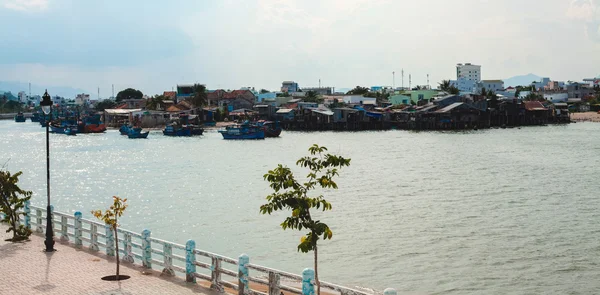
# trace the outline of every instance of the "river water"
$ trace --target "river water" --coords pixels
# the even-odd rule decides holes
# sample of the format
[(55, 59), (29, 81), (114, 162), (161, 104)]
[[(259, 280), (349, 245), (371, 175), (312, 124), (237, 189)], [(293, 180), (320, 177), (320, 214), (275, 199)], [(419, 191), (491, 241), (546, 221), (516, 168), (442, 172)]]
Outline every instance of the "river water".
[[(254, 263), (297, 273), (311, 266), (312, 256), (295, 251), (302, 233), (295, 231), (282, 231), (278, 224), (286, 217), (283, 213), (265, 216), (259, 214), (259, 207), (270, 190), (262, 175), (279, 163), (294, 167), (294, 172), (305, 174), (303, 170), (295, 167), (295, 160), (307, 154), (307, 148), (314, 143), (327, 146), (333, 152), (352, 159), (351, 166), (341, 171), (338, 191), (326, 192), (326, 197), (333, 203), (333, 210), (319, 216), (334, 230), (333, 240), (322, 242), (320, 253), (320, 279), (349, 286), (360, 286), (380, 290), (392, 286), (403, 294), (592, 294), (600, 291), (600, 208), (598, 176), (600, 153), (600, 123), (579, 123), (570, 125), (456, 132), (422, 132), (394, 131), (347, 133), (325, 132), (315, 133), (283, 132), (280, 138), (257, 141), (225, 141), (214, 131), (196, 138), (171, 138), (152, 131), (148, 140), (131, 140), (113, 131), (97, 135), (51, 135), (51, 174), (52, 201), (57, 211), (72, 213), (79, 210), (89, 217), (89, 210), (108, 207), (113, 195), (128, 197), (130, 207), (121, 221), (122, 227), (136, 231), (152, 229), (152, 236), (181, 243), (194, 238), (198, 248), (232, 257), (246, 252)], [(0, 121), (0, 161), (11, 171), (23, 170), (21, 186), (34, 192), (33, 204), (45, 206), (45, 135), (39, 124)]]

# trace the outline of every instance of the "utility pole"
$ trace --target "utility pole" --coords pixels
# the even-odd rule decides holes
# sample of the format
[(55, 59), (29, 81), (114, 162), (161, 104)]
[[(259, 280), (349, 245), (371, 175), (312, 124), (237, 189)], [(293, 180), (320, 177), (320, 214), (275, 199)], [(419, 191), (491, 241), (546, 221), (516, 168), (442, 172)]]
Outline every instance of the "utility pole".
[(412, 82), (411, 79), (411, 74), (409, 74), (409, 90), (412, 90), (411, 83)]
[(29, 83), (29, 99), (31, 96), (31, 83)]
[(321, 88), (321, 79), (319, 77), (319, 88)]
[(402, 90), (404, 90), (404, 70), (402, 69), (401, 73), (402, 79), (401, 77), (402, 81)]
[(395, 91), (395, 71), (392, 72), (393, 76), (393, 89), (391, 90)]
[(429, 84), (429, 74), (427, 74), (427, 85), (428, 89), (430, 89)]
[(115, 98), (114, 93), (114, 84), (112, 84), (112, 98), (114, 99)]
[(98, 87), (97, 99), (99, 102), (100, 98), (100, 96), (99, 98), (100, 94), (100, 88)]

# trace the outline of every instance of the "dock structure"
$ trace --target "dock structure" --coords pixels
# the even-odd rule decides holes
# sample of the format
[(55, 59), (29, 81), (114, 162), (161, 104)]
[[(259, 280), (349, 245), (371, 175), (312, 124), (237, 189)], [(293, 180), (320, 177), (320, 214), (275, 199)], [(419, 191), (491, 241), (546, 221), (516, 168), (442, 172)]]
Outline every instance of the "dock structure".
[[(92, 294), (114, 291), (117, 287), (127, 294), (218, 294), (227, 293), (241, 295), (278, 295), (282, 294), (315, 295), (314, 269), (307, 268), (298, 274), (290, 273), (250, 263), (252, 258), (245, 254), (232, 258), (198, 249), (194, 240), (189, 240), (183, 245), (153, 237), (150, 230), (146, 229), (139, 233), (119, 228), (116, 237), (105, 224), (85, 218), (81, 212), (69, 214), (51, 210), (55, 240), (62, 245), (56, 253), (48, 254), (42, 252), (46, 212), (44, 208), (31, 205), (28, 201), (23, 212), (27, 213), (21, 220), (22, 224), (36, 231), (29, 242), (21, 243), (4, 242), (6, 225), (0, 224), (0, 237), (4, 237), (0, 243), (0, 258), (3, 262), (3, 268), (0, 272), (0, 294), (31, 294), (43, 289), (49, 294)], [(104, 282), (100, 278), (114, 273), (115, 251), (115, 238), (120, 243), (119, 252), (123, 267), (121, 274), (133, 276), (122, 282)], [(321, 287), (324, 294), (357, 295), (375, 295), (370, 293), (322, 281)], [(395, 289), (386, 289), (386, 294), (395, 294)]]

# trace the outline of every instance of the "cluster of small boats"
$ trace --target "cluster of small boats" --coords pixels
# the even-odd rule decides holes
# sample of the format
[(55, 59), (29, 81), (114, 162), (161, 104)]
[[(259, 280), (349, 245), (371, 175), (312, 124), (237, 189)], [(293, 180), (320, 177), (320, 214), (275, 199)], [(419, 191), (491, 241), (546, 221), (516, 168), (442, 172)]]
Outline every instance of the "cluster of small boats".
[[(106, 127), (101, 120), (100, 115), (96, 114), (80, 116), (73, 113), (68, 113), (53, 120), (51, 115), (45, 115), (42, 113), (32, 113), (31, 122), (39, 122), (42, 127), (48, 126), (51, 132), (60, 134), (75, 135), (78, 133), (102, 133), (106, 131)], [(263, 139), (267, 137), (278, 137), (282, 130), (278, 123), (269, 121), (260, 120), (255, 122), (246, 121), (242, 123), (233, 124), (217, 131), (227, 140)], [(169, 136), (186, 137), (203, 135), (204, 129), (198, 125), (190, 124), (188, 115), (182, 114), (178, 120), (166, 126), (162, 135)], [(149, 132), (137, 126), (123, 125), (119, 130), (122, 135), (127, 135), (130, 139), (148, 138)], [(25, 117), (22, 113), (18, 113), (15, 117), (15, 122), (25, 122)]]
[(266, 137), (278, 137), (282, 131), (277, 122), (264, 121), (263, 120), (255, 122), (246, 121), (240, 124), (236, 124), (228, 126), (223, 130), (219, 130), (219, 132), (223, 137), (223, 138), (228, 140), (259, 139), (263, 139)]
[[(106, 131), (105, 125), (101, 120), (100, 115), (94, 114), (79, 116), (81, 115), (70, 112), (64, 114), (64, 116), (59, 116), (53, 119), (51, 115), (46, 115), (42, 113), (34, 112), (31, 117), (31, 121), (40, 123), (41, 127), (49, 127), (50, 132), (54, 133), (70, 135), (75, 135), (78, 133), (102, 133)], [(15, 122), (25, 122), (26, 119), (23, 113), (19, 112), (15, 117)]]

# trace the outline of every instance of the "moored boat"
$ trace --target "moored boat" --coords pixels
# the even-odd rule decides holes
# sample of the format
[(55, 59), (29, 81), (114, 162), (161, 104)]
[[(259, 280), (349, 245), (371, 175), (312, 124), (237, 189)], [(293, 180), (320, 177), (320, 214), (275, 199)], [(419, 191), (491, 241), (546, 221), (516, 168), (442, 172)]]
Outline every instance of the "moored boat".
[(128, 135), (130, 130), (133, 128), (127, 125), (122, 125), (119, 130), (121, 135)]
[(279, 126), (278, 122), (267, 121), (261, 120), (256, 123), (257, 126), (262, 128), (265, 134), (265, 137), (279, 137), (283, 129)]
[(102, 133), (106, 131), (106, 129), (105, 124), (101, 121), (100, 116), (101, 115), (89, 115), (84, 117), (83, 117), (81, 121), (78, 125), (80, 134), (81, 133)]
[(39, 113), (35, 112), (32, 114), (31, 121), (32, 122), (40, 122), (40, 117)]
[(142, 133), (142, 128), (130, 128), (128, 134), (128, 138), (133, 139), (143, 138), (147, 138), (149, 134), (149, 131), (143, 132)]
[(225, 130), (219, 130), (219, 132), (223, 137), (224, 139), (231, 140), (240, 139), (238, 140), (249, 139), (265, 139), (265, 133), (263, 129), (259, 126), (251, 125), (247, 122), (244, 123), (235, 125), (227, 126)]
[(14, 120), (15, 118), (15, 122), (22, 123), (20, 122), (25, 122), (26, 120), (26, 119), (23, 113), (19, 112), (19, 114), (18, 112), (16, 116), (15, 114)]
[(190, 126), (169, 125), (168, 125), (163, 131), (164, 136), (185, 136), (187, 137), (192, 136), (192, 127)]
[(76, 135), (77, 133), (77, 127), (75, 126), (68, 126), (64, 128), (64, 134), (69, 135)]

